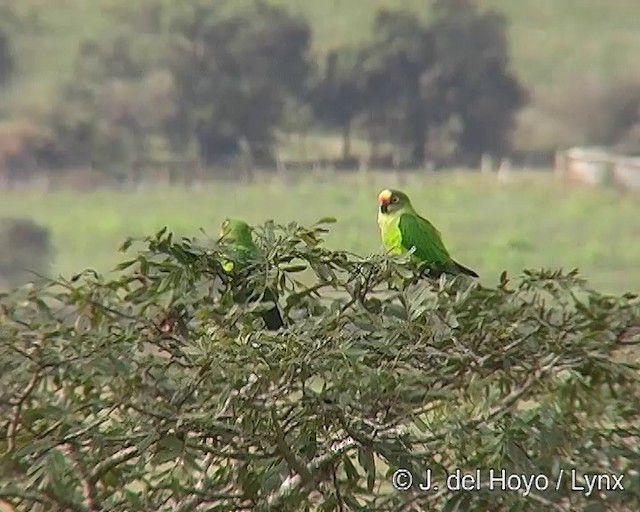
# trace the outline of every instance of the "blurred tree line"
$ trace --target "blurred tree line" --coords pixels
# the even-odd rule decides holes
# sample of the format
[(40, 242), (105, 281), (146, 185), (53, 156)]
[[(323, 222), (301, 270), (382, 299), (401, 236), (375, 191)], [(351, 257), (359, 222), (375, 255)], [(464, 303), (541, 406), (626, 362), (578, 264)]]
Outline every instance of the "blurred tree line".
[[(428, 22), (402, 10), (380, 10), (375, 18), (371, 41), (357, 46), (337, 46), (319, 55), (313, 52), (310, 23), (279, 6), (260, 0), (227, 1), (185, 0), (179, 6), (165, 0), (142, 0), (134, 5), (120, 0), (108, 0), (102, 7), (110, 29), (82, 42), (76, 50), (75, 67), (65, 79), (49, 109), (17, 114), (0, 101), (0, 118), (18, 119), (0, 133), (0, 171), (8, 153), (12, 164), (46, 168), (93, 167), (113, 173), (134, 171), (148, 165), (191, 162), (212, 165), (240, 156), (254, 162), (271, 164), (280, 134), (324, 129), (342, 133), (342, 160), (352, 159), (351, 138), (367, 138), (375, 161), (382, 143), (407, 163), (418, 165), (427, 160), (448, 164), (475, 165), (483, 152), (497, 157), (509, 155), (516, 113), (529, 101), (531, 95), (511, 71), (506, 18), (494, 10), (480, 8), (471, 0), (432, 0)], [(570, 88), (550, 99), (531, 98), (543, 111), (551, 110), (570, 140), (560, 137), (558, 144), (606, 144), (631, 153), (640, 144), (640, 82), (631, 76), (596, 85), (582, 79), (579, 91), (572, 79)], [(20, 34), (38, 30), (38, 17), (12, 2), (0, 2), (0, 93), (24, 67), (14, 44)]]
[[(273, 159), (277, 131), (290, 131), (307, 122), (343, 132), (343, 158), (349, 159), (351, 132), (356, 129), (370, 140), (374, 149), (379, 141), (390, 142), (414, 164), (439, 156), (465, 160), (475, 159), (484, 152), (501, 154), (509, 150), (509, 137), (514, 115), (527, 99), (523, 87), (510, 71), (505, 17), (493, 11), (479, 10), (471, 0), (434, 1), (432, 16), (427, 24), (402, 11), (380, 11), (376, 17), (373, 40), (359, 48), (335, 48), (319, 59), (311, 55), (311, 30), (308, 22), (283, 8), (259, 0), (237, 3), (188, 0), (179, 4), (160, 0), (144, 0), (134, 4), (118, 0), (105, 3), (105, 14), (114, 20), (109, 34), (84, 41), (77, 51), (75, 69), (62, 86), (54, 108), (38, 119), (39, 130), (29, 140), (29, 152), (41, 164), (50, 168), (91, 165), (106, 170), (129, 169), (149, 160), (192, 159), (208, 165), (232, 157), (244, 146), (257, 162)], [(12, 69), (11, 60), (0, 60), (0, 76), (8, 76)], [(11, 44), (0, 36), (0, 48)]]
[[(118, 0), (104, 3), (104, 15), (111, 20), (109, 31), (84, 41), (77, 49), (74, 69), (63, 83), (51, 108), (28, 116), (27, 123), (18, 124), (21, 154), (27, 161), (46, 168), (93, 167), (113, 173), (128, 172), (148, 165), (193, 162), (209, 165), (247, 156), (252, 162), (272, 163), (279, 133), (302, 133), (321, 128), (342, 133), (342, 159), (350, 160), (352, 134), (369, 140), (374, 161), (382, 144), (391, 145), (403, 161), (417, 165), (426, 161), (473, 166), (484, 152), (499, 157), (510, 153), (515, 116), (531, 96), (511, 70), (506, 17), (492, 10), (478, 8), (472, 0), (432, 0), (430, 18), (426, 22), (403, 10), (380, 10), (375, 19), (371, 41), (358, 46), (336, 47), (319, 56), (311, 52), (312, 33), (307, 21), (263, 0), (226, 1), (186, 0), (178, 5), (164, 0), (142, 0), (134, 4)], [(586, 85), (578, 92), (574, 87), (552, 106), (568, 130), (582, 133), (581, 143), (633, 146), (640, 133), (640, 91), (635, 80), (623, 79), (609, 87), (597, 89)], [(35, 22), (14, 3), (0, 3), (0, 89), (21, 67), (12, 42), (18, 31), (28, 30)]]
[(8, 84), (9, 80), (15, 71), (15, 62), (13, 52), (13, 47), (11, 39), (10, 22), (11, 24), (11, 15), (12, 11), (8, 4), (0, 3), (0, 90)]

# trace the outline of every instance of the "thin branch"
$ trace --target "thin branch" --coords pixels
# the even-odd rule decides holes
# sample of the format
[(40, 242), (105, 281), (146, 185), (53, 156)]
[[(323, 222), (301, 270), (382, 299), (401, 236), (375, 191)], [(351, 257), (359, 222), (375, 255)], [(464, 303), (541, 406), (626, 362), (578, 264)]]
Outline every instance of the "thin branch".
[(33, 375), (19, 399), (17, 403), (14, 407), (10, 422), (7, 431), (7, 451), (10, 452), (14, 450), (15, 446), (15, 437), (17, 430), (23, 405), (35, 388), (39, 381), (41, 376), (40, 371), (35, 371), (37, 372)]
[(135, 446), (131, 446), (118, 451), (95, 466), (89, 474), (88, 477), (88, 482), (93, 485), (107, 472), (124, 462), (130, 460), (139, 454), (139, 449)]
[[(197, 492), (189, 492), (194, 495), (187, 499), (185, 499), (182, 503), (178, 503), (174, 510), (177, 512), (190, 512), (197, 508), (205, 499), (205, 495), (200, 493), (206, 489), (207, 479), (208, 481), (207, 474), (213, 462), (214, 454), (208, 453), (205, 457), (202, 466), (202, 472), (197, 482), (194, 490), (192, 490)], [(241, 496), (234, 496), (228, 495), (221, 499), (229, 499), (233, 498), (237, 499), (241, 499)], [(212, 498), (207, 495), (208, 500)]]
[(97, 512), (101, 507), (97, 498), (97, 492), (94, 483), (89, 480), (89, 475), (86, 466), (82, 461), (74, 445), (70, 443), (66, 443), (63, 447), (63, 449), (72, 462), (78, 473), (82, 486), (82, 491), (85, 505), (90, 512)]
[[(300, 490), (306, 485), (300, 474), (288, 477), (284, 480), (277, 491), (270, 495), (265, 502), (255, 509), (261, 512), (276, 511), (282, 510), (285, 501), (296, 492)], [(336, 442), (331, 446), (328, 452), (313, 459), (306, 467), (306, 471), (313, 475), (312, 481), (316, 480), (320, 478), (320, 470), (337, 460), (346, 452), (358, 446), (359, 445), (351, 436)]]
[(271, 414), (272, 423), (275, 430), (276, 439), (276, 443), (280, 452), (289, 466), (290, 470), (295, 472), (300, 476), (302, 485), (306, 484), (313, 478), (311, 473), (301, 460), (299, 460), (293, 452), (289, 448), (286, 441), (284, 433), (281, 428), (275, 411), (272, 409)]
[[(103, 417), (97, 419), (76, 432), (73, 432), (67, 435), (62, 439), (61, 443), (68, 443), (75, 440), (84, 435), (88, 433), (95, 428), (104, 423), (110, 419), (109, 417), (113, 411), (115, 411), (119, 407), (119, 403), (111, 407), (106, 413)], [(47, 432), (47, 436), (48, 434), (51, 432)]]

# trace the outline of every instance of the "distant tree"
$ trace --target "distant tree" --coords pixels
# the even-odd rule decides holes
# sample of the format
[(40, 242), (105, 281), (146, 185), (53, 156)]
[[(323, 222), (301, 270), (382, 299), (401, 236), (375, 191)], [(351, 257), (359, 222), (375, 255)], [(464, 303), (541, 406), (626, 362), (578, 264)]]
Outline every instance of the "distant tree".
[(157, 0), (144, 0), (141, 4), (111, 3), (107, 13), (115, 19), (116, 29), (105, 37), (84, 42), (79, 49), (75, 73), (61, 91), (60, 108), (55, 110), (50, 121), (52, 136), (42, 153), (50, 159), (68, 163), (89, 162), (101, 167), (130, 168), (134, 162), (151, 158), (154, 147), (167, 147), (173, 156), (199, 157), (208, 163), (237, 153), (239, 141), (245, 139), (256, 157), (270, 155), (274, 141), (274, 131), (283, 122), (285, 102), (292, 97), (302, 97), (310, 64), (307, 57), (310, 35), (307, 23), (288, 14), (284, 9), (255, 1), (242, 8), (225, 2), (213, 4), (203, 0), (188, 0), (178, 5)]
[[(568, 143), (579, 145), (608, 146), (622, 153), (640, 153), (640, 76), (629, 75), (610, 80), (603, 77), (587, 74), (583, 76), (574, 76), (553, 96), (547, 99), (547, 109), (573, 137)], [(581, 83), (579, 89), (574, 86), (577, 82)]]
[(346, 160), (351, 156), (351, 132), (353, 121), (362, 110), (364, 106), (363, 86), (361, 64), (358, 54), (351, 49), (340, 49), (329, 53), (326, 57), (326, 64), (324, 73), (320, 79), (312, 88), (310, 99), (316, 119), (327, 126), (341, 129), (343, 140), (342, 158)]
[(381, 10), (375, 19), (374, 40), (362, 50), (361, 56), (364, 71), (366, 111), (363, 122), (370, 132), (379, 132), (381, 128), (388, 140), (408, 145), (414, 161), (424, 160), (424, 146), (429, 126), (435, 122), (437, 104), (430, 98), (422, 97), (420, 87), (421, 75), (434, 65), (435, 59), (429, 33), (416, 17), (406, 12)]
[(239, 141), (244, 138), (255, 156), (269, 156), (274, 142), (274, 130), (282, 123), (287, 97), (302, 95), (310, 66), (308, 56), (310, 29), (306, 21), (291, 15), (284, 9), (259, 1), (241, 10), (224, 11), (220, 8), (212, 8), (210, 3), (197, 0), (177, 12), (172, 24), (173, 52), (168, 64), (176, 84), (178, 110), (170, 129), (174, 138), (193, 132), (196, 136), (202, 157), (208, 162), (237, 153)]
[(583, 105), (584, 109), (593, 115), (584, 120), (588, 131), (588, 143), (602, 145), (614, 145), (620, 143), (625, 143), (632, 133), (640, 124), (640, 79), (624, 78), (607, 87), (592, 105)]
[(130, 168), (136, 162), (149, 156), (150, 139), (163, 135), (163, 123), (173, 112), (174, 105), (172, 77), (161, 69), (163, 51), (158, 34), (143, 32), (133, 17), (128, 23), (121, 23), (109, 36), (84, 41), (79, 47), (74, 70), (69, 80), (61, 86), (59, 106), (53, 109), (48, 119), (50, 135), (40, 145), (36, 153), (52, 167), (91, 164), (108, 171)]
[(0, 29), (0, 87), (6, 85), (14, 71), (15, 67), (12, 45), (8, 35), (4, 30)]
[(504, 15), (490, 10), (482, 12), (477, 9), (472, 0), (436, 0), (434, 4), (434, 17), (430, 25), (438, 61), (436, 76), (432, 86), (439, 90), (442, 104), (447, 111), (448, 117), (455, 116), (460, 119), (462, 128), (457, 143), (457, 155), (471, 161), (479, 158), (483, 152), (502, 154), (509, 149), (509, 137), (513, 127), (514, 114), (526, 102), (527, 94), (509, 68), (509, 47), (506, 33), (507, 21)]
[(375, 20), (375, 40), (363, 49), (366, 77), (367, 116), (370, 129), (383, 126), (389, 138), (409, 147), (413, 161), (422, 162), (426, 156), (426, 145), (431, 133), (457, 125), (457, 130), (450, 130), (458, 158), (474, 159), (484, 152), (502, 152), (508, 149), (508, 139), (514, 114), (527, 97), (518, 81), (509, 71), (508, 46), (505, 34), (506, 22), (503, 16), (493, 11), (479, 11), (470, 0), (456, 0), (451, 2), (439, 0), (434, 2), (432, 20), (426, 25), (405, 12), (381, 11)]

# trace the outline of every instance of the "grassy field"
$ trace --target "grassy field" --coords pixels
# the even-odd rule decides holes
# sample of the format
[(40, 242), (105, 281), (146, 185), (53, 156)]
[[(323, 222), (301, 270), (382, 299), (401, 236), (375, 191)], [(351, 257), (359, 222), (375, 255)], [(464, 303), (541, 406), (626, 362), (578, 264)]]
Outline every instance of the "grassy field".
[[(563, 83), (574, 75), (594, 74), (609, 79), (629, 73), (629, 63), (640, 59), (640, 32), (637, 28), (637, 21), (640, 17), (640, 3), (636, 0), (561, 0), (478, 0), (481, 6), (500, 10), (506, 14), (511, 23), (510, 34), (515, 69), (528, 85), (545, 88)], [(18, 40), (18, 56), (24, 79), (16, 82), (12, 97), (28, 105), (46, 100), (71, 68), (78, 41), (110, 29), (103, 8), (114, 1), (76, 0), (21, 0), (21, 9), (39, 21), (42, 28)], [(383, 7), (410, 10), (426, 18), (429, 4), (427, 0), (296, 0), (267, 0), (273, 3), (287, 6), (293, 11), (307, 17), (314, 31), (313, 47), (318, 54), (344, 43), (358, 43), (371, 38), (373, 21), (377, 9)]]
[[(602, 189), (568, 188), (549, 173), (516, 173), (508, 184), (499, 184), (495, 176), (464, 172), (450, 172), (424, 177), (412, 176), (400, 186), (409, 192), (417, 208), (437, 225), (454, 256), (480, 273), (485, 284), (495, 284), (501, 271), (506, 269), (512, 277), (520, 274), (523, 268), (579, 268), (595, 287), (609, 292), (640, 291), (640, 223), (640, 197)], [(126, 236), (151, 234), (165, 225), (175, 233), (196, 236), (201, 226), (210, 236), (217, 236), (219, 223), (227, 216), (239, 216), (254, 224), (272, 218), (279, 222), (297, 221), (307, 225), (328, 214), (338, 219), (326, 241), (330, 248), (345, 248), (365, 255), (381, 250), (376, 221), (376, 196), (381, 187), (399, 186), (394, 174), (372, 173), (366, 184), (354, 176), (322, 181), (309, 177), (296, 183), (285, 185), (275, 180), (247, 185), (221, 183), (195, 189), (163, 188), (134, 192), (103, 190), (87, 193), (67, 191), (50, 193), (13, 191), (0, 193), (0, 216), (28, 216), (51, 229), (56, 251), (54, 274), (69, 275), (88, 266), (105, 272), (124, 257), (115, 250)]]

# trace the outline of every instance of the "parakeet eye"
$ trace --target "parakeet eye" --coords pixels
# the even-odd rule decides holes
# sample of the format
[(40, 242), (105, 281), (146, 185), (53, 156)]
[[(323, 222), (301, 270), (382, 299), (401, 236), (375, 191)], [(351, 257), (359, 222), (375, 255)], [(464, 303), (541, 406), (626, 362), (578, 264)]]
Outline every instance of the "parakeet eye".
[(398, 197), (396, 196), (394, 196), (391, 200), (392, 203), (397, 203), (398, 201)]

